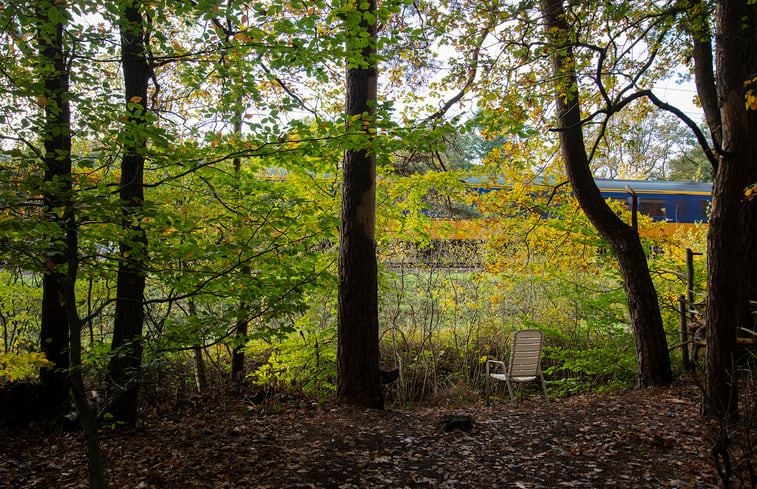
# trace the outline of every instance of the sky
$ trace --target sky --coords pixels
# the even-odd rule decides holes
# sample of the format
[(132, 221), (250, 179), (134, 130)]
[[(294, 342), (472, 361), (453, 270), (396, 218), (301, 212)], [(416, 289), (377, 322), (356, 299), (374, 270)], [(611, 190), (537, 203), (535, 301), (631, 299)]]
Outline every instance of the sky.
[(678, 83), (674, 80), (668, 79), (655, 86), (653, 90), (656, 95), (664, 101), (677, 107), (696, 122), (700, 124), (704, 122), (704, 114), (701, 108), (694, 103), (694, 99), (696, 95), (696, 89), (693, 81), (688, 81), (684, 83)]

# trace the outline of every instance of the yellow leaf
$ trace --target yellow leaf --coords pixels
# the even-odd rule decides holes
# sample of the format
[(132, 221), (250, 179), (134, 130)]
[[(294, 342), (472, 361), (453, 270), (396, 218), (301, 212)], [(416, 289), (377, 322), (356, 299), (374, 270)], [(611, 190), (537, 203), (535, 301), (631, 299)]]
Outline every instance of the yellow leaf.
[(130, 100), (131, 103), (139, 103), (142, 101), (142, 97), (138, 96), (132, 96)]

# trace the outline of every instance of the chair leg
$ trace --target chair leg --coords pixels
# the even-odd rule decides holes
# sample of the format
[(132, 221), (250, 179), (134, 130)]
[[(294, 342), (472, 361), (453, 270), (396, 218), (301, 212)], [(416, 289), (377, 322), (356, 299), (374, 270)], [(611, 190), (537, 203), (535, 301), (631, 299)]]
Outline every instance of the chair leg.
[(544, 396), (544, 397), (546, 401), (548, 405), (550, 403), (549, 398), (548, 396), (545, 381), (542, 373), (540, 370), (539, 375), (541, 382), (542, 389)]
[(488, 407), (490, 403), (489, 396), (490, 373), (490, 365), (488, 360), (486, 361), (485, 370), (485, 378), (484, 391), (485, 403), (487, 407)]
[(508, 378), (506, 378), (506, 382), (509, 394), (512, 401), (516, 400), (515, 399), (513, 392), (512, 386), (508, 375)]

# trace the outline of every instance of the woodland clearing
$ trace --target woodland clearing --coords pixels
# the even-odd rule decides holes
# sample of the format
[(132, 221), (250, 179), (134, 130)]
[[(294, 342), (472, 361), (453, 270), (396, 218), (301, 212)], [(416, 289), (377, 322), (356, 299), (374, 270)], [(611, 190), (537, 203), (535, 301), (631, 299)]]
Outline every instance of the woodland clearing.
[[(712, 488), (719, 484), (710, 452), (717, 428), (699, 415), (699, 391), (689, 386), (587, 394), (545, 402), (540, 397), (527, 397), (521, 401), (495, 401), (490, 406), (453, 404), (449, 407), (372, 410), (352, 408), (295, 395), (276, 395), (262, 400), (249, 387), (239, 383), (201, 395), (185, 396), (145, 411), (136, 431), (103, 433), (102, 444), (109, 488), (439, 488), (538, 488), (661, 487)], [(84, 444), (80, 433), (46, 433), (40, 429), (23, 430), (4, 428), (0, 448), (0, 486), (7, 489), (58, 488), (85, 488), (87, 484)], [(474, 423), (471, 431), (443, 431), (439, 423), (448, 413), (472, 416)]]

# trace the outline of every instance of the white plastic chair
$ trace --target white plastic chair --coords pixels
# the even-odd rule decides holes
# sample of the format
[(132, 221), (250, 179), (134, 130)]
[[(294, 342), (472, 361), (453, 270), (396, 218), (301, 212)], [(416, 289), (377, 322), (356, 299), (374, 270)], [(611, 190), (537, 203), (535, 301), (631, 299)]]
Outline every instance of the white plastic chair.
[[(516, 399), (513, 393), (512, 382), (523, 383), (540, 379), (545, 401), (549, 403), (546, 386), (540, 364), (542, 349), (544, 341), (544, 334), (538, 329), (525, 329), (516, 331), (513, 336), (509, 362), (506, 366), (503, 361), (487, 360), (486, 367), (486, 398), (488, 403), (489, 395), (489, 385), (490, 379), (506, 382), (509, 394), (512, 400)], [(502, 370), (502, 373), (495, 373), (494, 370)]]

